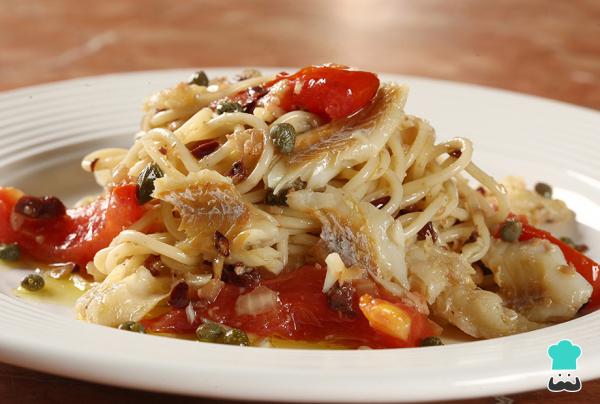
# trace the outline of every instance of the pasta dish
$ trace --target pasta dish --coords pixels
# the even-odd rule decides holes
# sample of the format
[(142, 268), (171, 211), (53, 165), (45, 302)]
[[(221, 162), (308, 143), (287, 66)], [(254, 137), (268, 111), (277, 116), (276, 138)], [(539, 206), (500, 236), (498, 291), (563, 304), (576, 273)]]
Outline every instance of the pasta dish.
[[(408, 90), (404, 85), (380, 82), (376, 74), (336, 65), (308, 66), (294, 73), (266, 76), (255, 70), (245, 70), (235, 77), (209, 77), (201, 70), (187, 81), (154, 94), (145, 103), (141, 127), (129, 149), (112, 148), (95, 151), (83, 158), (82, 166), (104, 190), (99, 196), (86, 198), (70, 209), (54, 196), (31, 196), (13, 188), (0, 188), (0, 260), (31, 259), (59, 270), (62, 278), (79, 272), (91, 285), (75, 304), (78, 319), (136, 332), (192, 337), (201, 341), (234, 345), (281, 346), (291, 342), (331, 348), (383, 348), (440, 345), (442, 332), (452, 326), (475, 338), (492, 338), (533, 330), (570, 319), (599, 307), (598, 267), (569, 236), (575, 225), (574, 214), (562, 201), (553, 198), (551, 186), (539, 182), (532, 190), (517, 176), (499, 183), (475, 163), (473, 143), (462, 136), (439, 142), (431, 124), (404, 111)], [(20, 286), (32, 292), (44, 288), (43, 271), (27, 276)]]

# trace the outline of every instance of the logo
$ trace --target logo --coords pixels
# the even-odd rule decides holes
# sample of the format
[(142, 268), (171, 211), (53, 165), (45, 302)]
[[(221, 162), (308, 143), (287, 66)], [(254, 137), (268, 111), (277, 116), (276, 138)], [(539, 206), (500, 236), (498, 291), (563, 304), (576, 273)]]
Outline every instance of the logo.
[(552, 368), (554, 375), (549, 379), (547, 387), (550, 392), (577, 392), (581, 390), (582, 384), (580, 380), (575, 374), (577, 367), (577, 359), (582, 355), (582, 350), (580, 346), (574, 344), (569, 340), (560, 340), (557, 344), (549, 346), (547, 352), (552, 362)]

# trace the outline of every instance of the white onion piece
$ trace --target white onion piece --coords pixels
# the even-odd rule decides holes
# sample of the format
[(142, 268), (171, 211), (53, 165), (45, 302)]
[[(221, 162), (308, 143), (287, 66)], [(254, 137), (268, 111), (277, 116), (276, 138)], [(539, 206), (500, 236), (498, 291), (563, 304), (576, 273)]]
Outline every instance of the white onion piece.
[(185, 273), (184, 278), (187, 284), (192, 287), (197, 289), (207, 284), (212, 278), (212, 274), (199, 274)]
[(197, 294), (200, 300), (210, 304), (216, 300), (218, 296), (224, 285), (224, 282), (218, 279), (210, 279), (205, 285), (198, 289)]
[(346, 268), (339, 254), (337, 253), (331, 253), (326, 257), (325, 261), (327, 268), (326, 276), (324, 282), (322, 289), (323, 293), (327, 293), (334, 284), (340, 280), (340, 275)]
[(193, 324), (195, 321), (196, 317), (196, 313), (191, 303), (187, 305), (187, 306), (185, 309), (185, 313), (189, 324)]
[(278, 297), (278, 293), (264, 286), (260, 286), (249, 293), (239, 296), (235, 305), (235, 310), (237, 315), (253, 315), (253, 316), (271, 311), (276, 307), (279, 301)]
[(365, 276), (365, 271), (358, 266), (354, 265), (348, 268), (345, 265), (338, 253), (331, 253), (326, 257), (325, 262), (327, 267), (327, 271), (322, 290), (323, 293), (327, 294), (331, 288), (337, 283), (341, 285), (347, 282), (358, 280), (362, 280)]
[(78, 265), (74, 263), (58, 263), (49, 265), (50, 268), (51, 269), (45, 272), (52, 278), (57, 279), (65, 279), (69, 277), (76, 267)]

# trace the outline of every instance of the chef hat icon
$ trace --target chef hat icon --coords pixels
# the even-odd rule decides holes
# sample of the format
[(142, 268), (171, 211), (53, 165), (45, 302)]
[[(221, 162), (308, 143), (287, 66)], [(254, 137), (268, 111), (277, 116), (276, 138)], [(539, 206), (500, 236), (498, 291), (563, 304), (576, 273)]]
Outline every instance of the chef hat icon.
[(560, 340), (557, 344), (549, 346), (548, 350), (548, 354), (552, 361), (552, 370), (575, 370), (577, 367), (577, 360), (581, 355), (581, 348), (577, 345), (573, 344), (570, 340)]

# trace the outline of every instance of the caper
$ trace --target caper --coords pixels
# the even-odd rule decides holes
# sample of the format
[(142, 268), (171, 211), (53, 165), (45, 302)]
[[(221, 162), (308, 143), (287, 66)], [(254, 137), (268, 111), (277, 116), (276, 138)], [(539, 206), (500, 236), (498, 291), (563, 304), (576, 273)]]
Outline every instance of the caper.
[(296, 140), (296, 132), (294, 128), (291, 124), (287, 123), (282, 123), (272, 126), (270, 130), (270, 135), (273, 140), (274, 146), (282, 153), (288, 154), (292, 152), (294, 148)]
[(307, 184), (299, 178), (295, 179), (288, 188), (281, 190), (277, 195), (272, 188), (267, 188), (265, 198), (265, 204), (270, 205), (288, 206), (287, 203), (287, 196), (289, 192), (305, 189)]
[(244, 331), (237, 329), (230, 329), (224, 334), (223, 339), (223, 344), (233, 345), (246, 346), (251, 345), (247, 335)]
[(287, 206), (287, 190), (283, 190), (278, 194), (274, 194), (274, 190), (270, 188), (268, 188), (266, 192), (265, 199), (265, 203), (268, 205), (272, 205)]
[(552, 198), (552, 193), (553, 191), (551, 186), (545, 183), (541, 182), (540, 182), (536, 184), (534, 188), (536, 193), (537, 193), (545, 198), (549, 199)]
[(139, 175), (137, 181), (137, 198), (140, 205), (144, 204), (152, 199), (151, 195), (154, 191), (154, 181), (159, 178), (163, 177), (164, 173), (158, 165), (154, 163), (147, 166)]
[(226, 113), (243, 112), (243, 107), (237, 102), (224, 101), (220, 101), (217, 105), (216, 109), (216, 113), (219, 115)]
[(430, 336), (421, 340), (420, 345), (421, 347), (430, 346), (437, 346), (444, 345), (442, 341), (439, 337), (435, 336)]
[(192, 75), (188, 81), (188, 84), (194, 84), (200, 86), (208, 86), (209, 84), (209, 80), (205, 72), (201, 70), (196, 72)]
[(196, 336), (199, 341), (206, 342), (217, 342), (219, 338), (223, 336), (224, 332), (222, 326), (216, 323), (209, 321), (207, 321), (202, 324), (196, 329)]
[(17, 261), (20, 257), (20, 249), (18, 245), (19, 244), (13, 243), (11, 244), (0, 244), (0, 258), (1, 260), (12, 261)]
[(145, 333), (145, 328), (141, 323), (134, 321), (127, 321), (120, 324), (119, 323), (118, 329), (128, 331), (140, 333)]
[(564, 243), (574, 248), (576, 247), (576, 245), (574, 241), (569, 237), (560, 237), (560, 240)]
[(521, 234), (522, 230), (522, 226), (521, 222), (509, 220), (502, 224), (500, 231), (500, 236), (502, 240), (509, 242), (513, 242), (518, 240)]
[(303, 181), (299, 178), (298, 178), (292, 182), (288, 190), (291, 191), (295, 191), (305, 189), (307, 185), (307, 183)]
[(560, 241), (561, 241), (576, 250), (580, 252), (586, 252), (589, 248), (587, 245), (583, 244), (579, 244), (575, 243), (575, 241), (569, 237), (560, 237)]
[(24, 278), (21, 282), (21, 287), (27, 290), (32, 292), (41, 290), (45, 286), (45, 282), (42, 276), (38, 274), (30, 274)]

